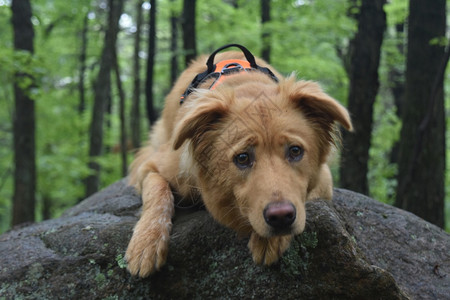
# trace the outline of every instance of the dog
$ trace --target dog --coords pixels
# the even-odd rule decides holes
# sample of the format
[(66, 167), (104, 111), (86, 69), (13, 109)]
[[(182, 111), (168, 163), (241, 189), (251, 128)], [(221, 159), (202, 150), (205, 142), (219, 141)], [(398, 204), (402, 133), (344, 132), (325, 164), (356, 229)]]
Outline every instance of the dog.
[[(294, 75), (284, 78), (262, 59), (255, 58), (244, 46), (233, 44), (219, 48), (209, 58), (203, 57), (193, 61), (181, 75), (166, 98), (162, 116), (153, 127), (148, 145), (139, 150), (130, 168), (129, 184), (135, 186), (142, 196), (142, 213), (134, 229), (126, 253), (129, 273), (145, 277), (160, 269), (165, 264), (175, 207), (174, 193), (185, 206), (199, 198), (216, 221), (234, 230), (240, 235), (250, 236), (248, 246), (255, 263), (269, 265), (275, 263), (288, 248), (293, 237), (301, 233), (305, 226), (305, 202), (319, 198), (332, 200), (332, 178), (327, 162), (331, 152), (339, 138), (337, 122), (351, 132), (352, 124), (348, 111), (334, 99), (322, 91), (316, 82), (297, 80)], [(242, 52), (232, 51), (218, 53), (231, 46), (240, 48)]]

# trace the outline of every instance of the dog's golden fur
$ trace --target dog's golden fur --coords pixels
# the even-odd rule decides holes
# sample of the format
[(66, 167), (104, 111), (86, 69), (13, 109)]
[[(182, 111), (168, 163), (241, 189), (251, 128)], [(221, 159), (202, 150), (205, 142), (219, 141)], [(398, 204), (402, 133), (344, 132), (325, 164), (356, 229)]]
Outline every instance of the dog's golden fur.
[[(211, 82), (204, 83), (188, 97), (183, 105), (179, 104), (180, 97), (194, 77), (205, 70), (206, 57), (202, 57), (192, 63), (182, 74), (166, 99), (162, 117), (153, 128), (149, 144), (140, 150), (131, 167), (130, 182), (142, 195), (143, 204), (141, 217), (137, 223), (126, 253), (129, 272), (144, 277), (159, 269), (165, 262), (167, 256), (171, 221), (174, 211), (174, 191), (185, 204), (201, 197), (207, 209), (218, 222), (233, 229), (241, 235), (250, 235), (249, 248), (256, 263), (273, 264), (289, 246), (292, 236), (302, 232), (305, 225), (305, 201), (318, 198), (332, 199), (332, 181), (329, 169), (326, 163), (336, 137), (336, 121), (350, 131), (352, 127), (347, 110), (337, 102), (322, 91), (316, 83), (305, 81), (298, 81), (292, 76), (284, 78), (277, 72), (278, 84), (267, 75), (257, 71), (231, 75), (213, 90), (207, 90)], [(279, 233), (271, 227), (265, 217), (267, 207), (274, 203), (287, 203), (288, 209), (294, 208), (295, 215), (292, 224)], [(228, 59), (245, 59), (242, 53), (226, 52), (217, 55), (216, 61)], [(249, 165), (240, 165), (236, 161), (236, 156), (243, 153), (241, 159)], [(257, 65), (273, 68), (258, 58)]]

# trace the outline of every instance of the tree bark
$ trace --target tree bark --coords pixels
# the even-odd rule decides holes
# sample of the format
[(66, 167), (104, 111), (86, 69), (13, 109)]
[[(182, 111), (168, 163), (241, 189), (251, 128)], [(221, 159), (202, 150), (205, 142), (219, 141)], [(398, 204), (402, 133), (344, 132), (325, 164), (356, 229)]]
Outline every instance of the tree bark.
[(96, 161), (103, 151), (103, 135), (104, 115), (108, 102), (108, 98), (110, 94), (111, 84), (111, 70), (113, 59), (113, 50), (116, 44), (117, 36), (119, 28), (118, 23), (123, 7), (123, 0), (109, 0), (109, 7), (108, 26), (104, 40), (104, 45), (100, 61), (100, 67), (94, 87), (94, 102), (92, 120), (90, 130), (89, 153), (90, 161), (88, 165), (91, 170), (92, 174), (86, 178), (86, 197), (87, 197), (98, 191), (100, 183), (100, 164)]
[(149, 29), (148, 52), (148, 57), (146, 75), (146, 101), (147, 117), (150, 126), (156, 122), (157, 116), (154, 106), (153, 87), (154, 58), (155, 57), (156, 45), (156, 0), (151, 0), (150, 3), (151, 5), (149, 23)]
[(127, 175), (127, 141), (125, 113), (125, 92), (123, 88), (120, 76), (120, 67), (118, 59), (116, 47), (113, 50), (113, 59), (115, 76), (119, 95), (119, 108), (120, 130), (120, 148), (122, 167), (121, 169), (123, 178)]
[(427, 1), (411, 0), (409, 8), (407, 57), (406, 67), (405, 100), (402, 110), (402, 125), (399, 149), (399, 166), (397, 191), (395, 205), (412, 212), (430, 222), (442, 227), (444, 226), (444, 207), (445, 187), (444, 183), (446, 162), (445, 157), (445, 118), (443, 78), (448, 59), (444, 54), (444, 47), (440, 44), (432, 43), (433, 39), (445, 36), (446, 26), (446, 0)]
[[(170, 18), (171, 30), (171, 40), (170, 44), (171, 56), (171, 61), (170, 78), (171, 86), (173, 86), (178, 76), (179, 71), (178, 68), (178, 61), (177, 57), (178, 47), (177, 41), (178, 37), (178, 18), (176, 14), (175, 13), (174, 9), (172, 9)], [(172, 4), (175, 0), (171, 0)]]
[(79, 76), (78, 86), (79, 96), (80, 97), (78, 111), (81, 115), (85, 110), (86, 105), (85, 92), (85, 88), (84, 83), (85, 81), (86, 65), (87, 45), (88, 41), (87, 37), (88, 29), (88, 13), (86, 13), (83, 20), (83, 25), (81, 33), (81, 45), (79, 61), (80, 65)]
[(51, 219), (51, 208), (53, 204), (52, 198), (45, 192), (42, 195), (42, 218), (43, 220), (47, 220)]
[(263, 59), (269, 63), (270, 63), (271, 41), (271, 37), (270, 33), (265, 25), (271, 20), (270, 15), (270, 0), (261, 0), (261, 18), (262, 32), (261, 36), (262, 42), (262, 53), (261, 55)]
[[(15, 225), (26, 222), (33, 222), (35, 219), (35, 202), (36, 180), (35, 112), (34, 101), (30, 95), (31, 90), (34, 86), (34, 81), (33, 76), (25, 71), (17, 71), (14, 77), (14, 85), (15, 107), (13, 121), (14, 166), (15, 164), (14, 177), (13, 208), (12, 217), (12, 225)], [(34, 41), (34, 32), (31, 20), (32, 14), (32, 8), (29, 0), (13, 0), (11, 5), (12, 13), (12, 22), (14, 34), (14, 47), (15, 51), (22, 51), (30, 53), (26, 63), (31, 63), (31, 59), (34, 52), (33, 39)]]
[(136, 149), (140, 147), (141, 140), (141, 136), (140, 115), (141, 117), (140, 108), (141, 87), (140, 66), (140, 59), (139, 55), (141, 46), (141, 42), (142, 14), (142, 8), (143, 0), (137, 0), (137, 4), (136, 8), (137, 12), (136, 23), (136, 28), (134, 44), (133, 69), (134, 76), (133, 87), (133, 97), (131, 110), (130, 115), (130, 126), (132, 147)]
[(183, 9), (182, 25), (183, 33), (183, 46), (185, 54), (185, 65), (188, 66), (191, 61), (196, 58), (197, 54), (196, 41), (196, 0), (184, 0)]
[(381, 47), (386, 24), (386, 17), (383, 7), (387, 0), (362, 0), (359, 13), (356, 17), (358, 21), (358, 30), (350, 46), (350, 84), (348, 102), (348, 108), (351, 115), (355, 130), (353, 133), (343, 132), (343, 148), (340, 165), (340, 183), (341, 187), (365, 194), (369, 193), (368, 181), (367, 180), (369, 151), (371, 143), (371, 137), (373, 114), (373, 107), (379, 86), (378, 75), (378, 69), (380, 58)]

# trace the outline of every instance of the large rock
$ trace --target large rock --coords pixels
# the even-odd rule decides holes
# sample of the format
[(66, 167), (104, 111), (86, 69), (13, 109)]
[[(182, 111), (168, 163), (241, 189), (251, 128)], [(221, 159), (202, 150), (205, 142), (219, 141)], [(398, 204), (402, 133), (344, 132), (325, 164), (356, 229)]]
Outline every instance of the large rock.
[(214, 299), (249, 298), (264, 299), (404, 299), (446, 299), (450, 294), (450, 236), (438, 228), (407, 212), (385, 205), (353, 192), (336, 189), (333, 203), (321, 201), (309, 203), (307, 207), (307, 226), (304, 234), (297, 237), (291, 247), (280, 262), (270, 267), (254, 265), (246, 245), (248, 239), (238, 238), (232, 231), (217, 224), (205, 210), (178, 211), (174, 223), (167, 264), (161, 271), (146, 279), (133, 278), (127, 272), (123, 256), (140, 208), (140, 199), (124, 181), (120, 181), (69, 210), (61, 218), (47, 221), (5, 233), (0, 238), (0, 298), (41, 299)]

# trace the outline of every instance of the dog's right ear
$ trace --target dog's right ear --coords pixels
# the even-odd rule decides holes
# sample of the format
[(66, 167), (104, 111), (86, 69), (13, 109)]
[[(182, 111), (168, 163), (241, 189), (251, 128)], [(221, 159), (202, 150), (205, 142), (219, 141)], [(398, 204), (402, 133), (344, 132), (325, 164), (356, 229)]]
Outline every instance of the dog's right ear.
[(174, 129), (174, 137), (175, 137), (173, 145), (174, 150), (180, 148), (187, 139), (191, 139), (195, 143), (201, 140), (205, 133), (217, 129), (218, 123), (226, 114), (228, 110), (227, 106), (223, 100), (215, 98), (204, 97), (200, 97), (196, 99), (191, 99), (192, 102), (183, 104), (187, 106), (180, 108), (185, 115)]
[(291, 99), (296, 106), (301, 109), (304, 114), (315, 123), (321, 127), (326, 131), (330, 131), (334, 122), (340, 123), (343, 127), (349, 131), (353, 131), (353, 128), (349, 113), (345, 107), (344, 107), (337, 101), (322, 91), (320, 87), (317, 83), (309, 81), (299, 81), (294, 84), (290, 94)]

